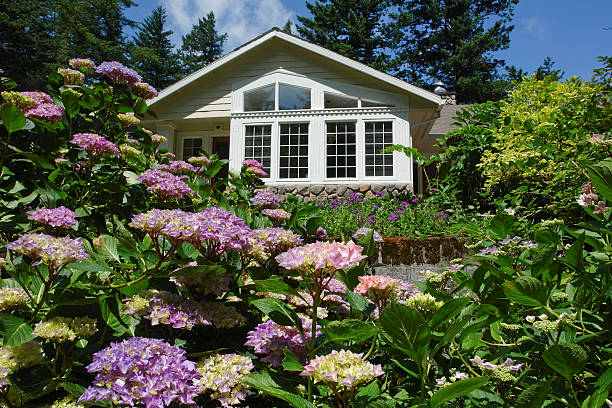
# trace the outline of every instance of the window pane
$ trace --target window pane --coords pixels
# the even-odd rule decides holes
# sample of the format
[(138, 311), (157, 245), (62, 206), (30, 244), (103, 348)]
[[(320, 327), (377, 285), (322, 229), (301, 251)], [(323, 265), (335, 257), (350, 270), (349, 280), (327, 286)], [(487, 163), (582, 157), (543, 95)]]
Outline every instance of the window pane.
[(311, 94), (310, 89), (281, 84), (279, 84), (279, 110), (290, 110), (311, 109)]
[(339, 178), (356, 177), (356, 150), (355, 145), (356, 141), (355, 130), (355, 122), (334, 122), (332, 123), (327, 123), (327, 129), (326, 142), (327, 140), (326, 172), (327, 178)]
[(257, 89), (250, 91), (244, 92), (244, 111), (270, 111), (275, 109), (275, 85), (268, 86)]
[(271, 125), (247, 125), (245, 128), (245, 142), (244, 159), (254, 159), (261, 163), (264, 167), (264, 171), (270, 176), (271, 140)]
[(280, 124), (280, 140), (281, 144), (280, 149), (280, 165), (279, 178), (308, 178), (308, 124)]
[(200, 155), (202, 144), (202, 138), (184, 138), (183, 141), (183, 160), (186, 160), (191, 157)]
[(337, 94), (329, 93), (325, 92), (324, 95), (324, 108), (328, 109), (333, 108), (358, 108), (358, 99)]
[(393, 154), (389, 153), (380, 153), (383, 149), (392, 145), (392, 132), (393, 122), (366, 122), (365, 145), (365, 164), (366, 176), (393, 176)]

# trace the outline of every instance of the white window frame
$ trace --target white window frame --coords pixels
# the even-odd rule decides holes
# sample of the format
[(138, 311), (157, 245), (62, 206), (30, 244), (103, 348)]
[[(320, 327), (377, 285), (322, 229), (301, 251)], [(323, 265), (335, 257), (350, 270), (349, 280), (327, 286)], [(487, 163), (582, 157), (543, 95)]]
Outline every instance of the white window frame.
[(204, 141), (204, 136), (200, 135), (201, 136), (193, 135), (185, 135), (180, 137), (180, 155), (175, 158), (177, 160), (185, 160), (184, 155), (185, 145), (185, 141), (189, 139), (191, 140), (195, 140), (199, 139), (201, 141), (201, 145), (200, 150), (203, 151), (205, 150)]
[(390, 176), (366, 176), (366, 169), (365, 156), (366, 158), (365, 147), (366, 143), (365, 142), (365, 124), (367, 123), (392, 122), (392, 140), (391, 145), (397, 144), (397, 136), (396, 138), (397, 131), (396, 129), (397, 125), (395, 119), (377, 119), (370, 119), (364, 120), (363, 133), (363, 157), (363, 175), (365, 180), (381, 179), (382, 180), (390, 180), (396, 178), (397, 172), (397, 164), (396, 166), (397, 158), (395, 152), (391, 153), (393, 160), (393, 167), (392, 165), (393, 174)]
[(247, 123), (243, 124), (241, 138), (242, 136), (242, 148), (241, 155), (244, 161), (246, 159), (245, 152), (246, 145), (245, 140), (247, 135), (246, 131), (247, 127), (252, 126), (271, 126), (270, 143), (270, 168), (267, 177), (263, 178), (265, 180), (270, 178), (273, 173), (274, 169), (274, 160), (275, 156), (274, 145), (274, 122), (263, 122), (261, 123)]
[[(310, 120), (280, 120), (275, 122), (276, 130), (276, 142), (275, 146), (276, 152), (275, 156), (277, 161), (275, 179), (278, 183), (297, 182), (310, 182), (312, 175), (312, 125)], [(307, 178), (280, 178), (280, 133), (281, 125), (291, 125), (294, 124), (308, 124), (308, 163)]]
[[(360, 149), (359, 136), (359, 120), (356, 118), (352, 120), (328, 120), (324, 121), (324, 162), (323, 166), (324, 176), (323, 180), (327, 182), (338, 181), (354, 181), (359, 180), (360, 170), (360, 163), (365, 160), (360, 160), (360, 151), (363, 149)], [(327, 140), (327, 125), (331, 123), (355, 123), (355, 177), (328, 177), (327, 174), (327, 157), (328, 159), (327, 150), (328, 145)], [(337, 167), (337, 165), (333, 167)]]

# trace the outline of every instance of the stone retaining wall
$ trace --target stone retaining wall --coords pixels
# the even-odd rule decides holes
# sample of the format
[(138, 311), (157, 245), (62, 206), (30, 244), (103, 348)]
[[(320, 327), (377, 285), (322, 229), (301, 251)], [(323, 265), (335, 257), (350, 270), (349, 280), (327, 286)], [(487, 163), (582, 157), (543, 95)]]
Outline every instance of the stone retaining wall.
[(292, 184), (268, 186), (269, 189), (282, 196), (291, 194), (301, 196), (307, 201), (324, 200), (329, 198), (342, 197), (348, 198), (352, 193), (358, 193), (361, 197), (368, 198), (373, 198), (378, 191), (384, 195), (391, 195), (395, 196), (413, 191), (413, 184), (399, 183), (375, 183), (371, 184)]

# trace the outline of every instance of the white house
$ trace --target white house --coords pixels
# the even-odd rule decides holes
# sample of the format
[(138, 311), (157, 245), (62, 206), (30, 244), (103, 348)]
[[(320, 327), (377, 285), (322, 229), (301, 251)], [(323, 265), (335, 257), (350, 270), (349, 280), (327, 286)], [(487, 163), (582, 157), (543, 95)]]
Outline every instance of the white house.
[(263, 164), (267, 173), (266, 184), (281, 193), (290, 192), (312, 198), (336, 194), (345, 196), (354, 190), (369, 194), (379, 190), (393, 194), (412, 188), (414, 169), (410, 158), (401, 153), (381, 153), (381, 149), (394, 144), (418, 146), (438, 116), (442, 103), (439, 96), (360, 63), (281, 31), (273, 29), (165, 89), (148, 103), (158, 118), (150, 118), (143, 124), (168, 138), (168, 149), (182, 159), (197, 155), (202, 150), (230, 160), (230, 167), (239, 168), (243, 159), (255, 159)]

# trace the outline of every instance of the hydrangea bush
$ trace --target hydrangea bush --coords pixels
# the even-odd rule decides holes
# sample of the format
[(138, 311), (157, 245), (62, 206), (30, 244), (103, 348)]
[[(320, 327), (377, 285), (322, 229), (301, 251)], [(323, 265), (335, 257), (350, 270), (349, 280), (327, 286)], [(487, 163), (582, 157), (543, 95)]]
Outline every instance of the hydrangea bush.
[[(610, 292), (612, 160), (583, 165), (590, 184), (573, 192), (576, 203), (593, 221), (573, 228), (556, 219), (529, 226), (519, 214), (504, 210), (472, 226), (480, 240), (469, 243), (474, 255), (437, 271), (423, 271), (421, 281), (410, 282), (371, 273), (367, 261), (393, 222), (419, 224), (420, 236), (440, 231), (459, 233), (457, 211), (444, 191), (424, 197), (352, 199), (309, 206), (262, 191), (263, 165), (251, 160), (225, 178), (217, 176), (227, 162), (204, 153), (188, 160), (176, 160), (160, 146), (164, 138), (140, 126), (148, 111), (145, 99), (156, 94), (134, 71), (118, 63), (73, 59), (65, 69), (51, 74), (48, 93), (4, 91), (0, 112), (2, 138), (0, 191), (7, 210), (1, 219), (3, 245), (0, 261), (0, 403), (11, 407), (32, 406), (75, 407), (92, 406), (142, 407), (213, 406), (354, 407), (602, 407), (611, 396)], [(378, 224), (347, 217), (342, 230), (326, 214), (334, 204), (352, 217), (371, 217), (354, 210), (381, 211)], [(28, 114), (34, 105), (48, 113), (48, 117)]]

